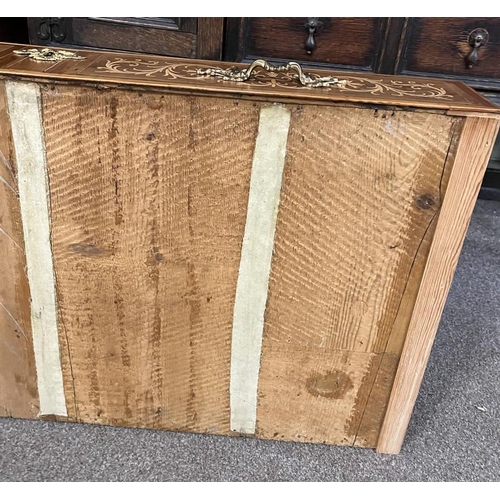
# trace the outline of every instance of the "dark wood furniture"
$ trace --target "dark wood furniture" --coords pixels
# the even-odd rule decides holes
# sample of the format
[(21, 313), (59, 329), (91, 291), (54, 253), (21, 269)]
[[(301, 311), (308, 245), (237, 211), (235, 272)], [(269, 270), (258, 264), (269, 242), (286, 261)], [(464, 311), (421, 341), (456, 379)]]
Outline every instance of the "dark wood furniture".
[[(34, 44), (118, 50), (184, 57), (192, 57), (244, 62), (259, 58), (264, 58), (274, 61), (296, 60), (306, 67), (458, 79), (473, 87), (495, 103), (500, 104), (500, 18), (284, 18), (28, 18), (30, 42)], [(500, 144), (498, 142), (483, 183), (485, 187), (500, 187)], [(25, 41), (13, 39), (10, 28), (8, 41)], [(0, 28), (0, 37), (7, 30)]]
[[(278, 60), (295, 60), (318, 67), (349, 69), (378, 72), (381, 49), (384, 43), (384, 33), (389, 22), (387, 19), (373, 18), (320, 18), (316, 20), (304, 18), (228, 18), (224, 54), (225, 60), (244, 61), (259, 58)], [(313, 26), (310, 31), (306, 25)]]
[(28, 18), (28, 23), (31, 43), (42, 45), (60, 45), (83, 48), (108, 49), (192, 58), (220, 59), (222, 52), (224, 18), (169, 18), (165, 17), (151, 18), (125, 18), (105, 17), (83, 18), (47, 18)]
[(262, 57), (278, 60), (293, 59), (306, 65), (382, 73), (441, 77), (460, 79), (479, 89), (500, 91), (500, 18), (227, 18), (224, 56), (226, 60), (244, 61)]
[(4, 18), (0, 17), (0, 42), (28, 43), (29, 38), (28, 31), (27, 22), (27, 18), (17, 17)]
[[(458, 79), (478, 90), (495, 103), (500, 105), (500, 18), (472, 18), (227, 18), (224, 47), (224, 59), (231, 61), (250, 61), (260, 57), (279, 62), (289, 59), (297, 60), (306, 67), (329, 68), (344, 70)], [(488, 187), (500, 188), (500, 140), (496, 146), (483, 182), (482, 196), (489, 196)]]

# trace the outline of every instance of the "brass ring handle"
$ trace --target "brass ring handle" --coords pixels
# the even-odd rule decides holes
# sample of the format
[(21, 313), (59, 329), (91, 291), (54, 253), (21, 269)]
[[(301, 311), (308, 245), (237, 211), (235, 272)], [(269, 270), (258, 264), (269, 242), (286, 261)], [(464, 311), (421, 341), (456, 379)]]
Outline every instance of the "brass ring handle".
[(249, 80), (253, 72), (258, 68), (262, 68), (269, 72), (276, 73), (294, 71), (300, 83), (305, 86), (310, 87), (329, 87), (333, 86), (340, 87), (344, 87), (347, 82), (336, 77), (332, 77), (328, 76), (324, 77), (314, 76), (303, 71), (300, 65), (296, 62), (291, 61), (284, 65), (275, 66), (262, 59), (257, 59), (250, 64), (248, 68), (240, 70), (233, 67), (226, 70), (218, 68), (199, 69), (197, 72), (200, 76), (217, 76), (225, 80), (237, 82), (243, 82)]
[(468, 68), (472, 68), (479, 60), (479, 56), (478, 52), (480, 47), (486, 45), (489, 39), (489, 35), (488, 31), (482, 28), (477, 28), (470, 33), (468, 38), (468, 42), (472, 49), (468, 55), (465, 58), (466, 63)]

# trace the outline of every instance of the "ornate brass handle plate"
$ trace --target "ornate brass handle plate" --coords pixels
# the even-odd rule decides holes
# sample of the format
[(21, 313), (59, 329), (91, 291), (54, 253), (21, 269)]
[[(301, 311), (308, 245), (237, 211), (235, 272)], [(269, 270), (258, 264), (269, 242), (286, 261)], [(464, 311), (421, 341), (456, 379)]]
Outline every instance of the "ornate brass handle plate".
[(262, 68), (271, 73), (282, 73), (292, 71), (296, 72), (296, 77), (301, 84), (308, 87), (345, 87), (347, 81), (334, 77), (327, 76), (323, 77), (315, 76), (304, 72), (301, 67), (297, 62), (289, 62), (285, 65), (275, 66), (262, 59), (257, 59), (251, 63), (249, 67), (245, 69), (239, 70), (233, 67), (226, 70), (218, 68), (199, 69), (197, 73), (201, 76), (210, 76), (221, 77), (222, 79), (237, 82), (243, 82), (249, 80), (253, 72), (258, 68)]
[(32, 59), (36, 61), (62, 61), (68, 59), (82, 60), (86, 58), (80, 56), (73, 52), (64, 50), (55, 50), (48, 48), (39, 49), (33, 48), (35, 49), (27, 49), (13, 50), (14, 54), (23, 56), (27, 56)]
[(465, 58), (466, 63), (468, 68), (471, 68), (478, 62), (479, 58), (478, 52), (480, 47), (486, 45), (489, 39), (489, 35), (488, 31), (482, 28), (477, 28), (470, 33), (468, 38), (468, 42), (472, 49), (471, 51)]

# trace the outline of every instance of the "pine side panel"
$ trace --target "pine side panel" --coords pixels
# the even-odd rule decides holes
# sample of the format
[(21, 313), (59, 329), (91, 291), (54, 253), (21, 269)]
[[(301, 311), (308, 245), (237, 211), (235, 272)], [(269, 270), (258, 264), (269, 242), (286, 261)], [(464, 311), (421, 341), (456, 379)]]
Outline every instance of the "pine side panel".
[(484, 172), (498, 131), (498, 120), (473, 117), (466, 117), (443, 204), (439, 216), (434, 236), (414, 307), (385, 417), (377, 445), (377, 451), (383, 453), (396, 453), (400, 451), (421, 383), (454, 273)]
[(36, 418), (39, 409), (36, 372), (31, 331), (30, 306), (30, 292), (25, 269), (26, 265), (23, 234), (18, 193), (16, 164), (4, 83), (0, 81), (0, 263), (0, 416), (9, 416), (23, 418)]
[[(402, 314), (411, 315), (411, 308), (400, 308), (408, 294), (407, 280), (420, 281), (424, 267), (414, 266), (416, 261), (425, 260), (441, 203), (441, 182), (446, 178), (447, 160), (460, 119), (440, 115), (394, 111), (299, 106), (293, 109), (277, 226), (266, 313), (259, 385), (259, 404), (257, 416), (257, 435), (263, 437), (354, 445), (359, 430), (368, 437), (356, 444), (374, 447), (400, 354), (396, 349), (382, 365), (382, 359), (390, 344), (402, 346), (406, 330), (394, 327), (396, 321), (403, 321)], [(291, 377), (295, 366), (303, 367), (299, 378)]]
[(245, 221), (253, 150), (257, 131), (259, 108), (251, 103), (233, 100), (119, 91), (103, 91), (67, 86), (57, 86), (43, 90), (43, 103), (52, 216), (52, 241), (60, 318), (61, 354), (68, 398), (74, 395), (73, 417), (81, 422), (217, 433), (229, 433), (229, 394), (230, 348), (234, 300)]

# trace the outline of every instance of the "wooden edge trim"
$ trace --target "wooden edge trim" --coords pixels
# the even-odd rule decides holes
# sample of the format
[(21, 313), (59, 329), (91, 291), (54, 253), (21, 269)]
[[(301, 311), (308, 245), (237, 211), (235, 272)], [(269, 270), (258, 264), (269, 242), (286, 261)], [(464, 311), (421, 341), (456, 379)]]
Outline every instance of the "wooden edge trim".
[(466, 117), (450, 178), (416, 300), (384, 420), (376, 448), (376, 452), (395, 454), (400, 451), (424, 374), (432, 346), (450, 287), (484, 173), (497, 135), (499, 124), (498, 120), (473, 117)]
[(472, 111), (458, 110), (448, 110), (445, 114), (449, 116), (458, 116), (467, 117), (488, 118), (492, 118), (492, 115), (489, 113), (485, 113)]
[[(368, 74), (364, 75), (354, 72), (327, 70), (315, 70), (314, 73), (320, 76), (335, 76), (339, 78), (364, 80), (367, 87), (335, 92), (324, 92), (320, 89), (284, 85), (279, 89), (281, 96), (300, 97), (306, 102), (361, 102), (371, 105), (392, 105), (415, 108), (484, 112), (499, 114), (500, 108), (470, 88), (455, 81), (424, 77), (396, 83), (394, 75), (375, 75), (375, 80)], [(48, 76), (53, 80), (87, 81), (156, 87), (167, 89), (182, 89), (187, 92), (193, 91), (202, 91), (208, 94), (215, 92), (233, 95), (266, 95), (276, 100), (276, 88), (272, 85), (261, 85), (254, 82), (239, 83), (218, 81), (209, 77), (198, 78), (193, 76), (169, 76), (165, 73), (140, 73), (134, 65), (134, 72), (129, 69), (115, 68), (106, 72), (97, 68), (92, 64), (82, 73), (69, 75), (59, 72), (61, 62), (53, 67), (50, 72), (38, 71), (28, 60), (27, 67), (16, 60), (15, 69), (10, 67), (8, 62), (0, 68), (0, 75), (9, 75), (13, 78), (20, 76), (26, 76), (33, 79), (42, 76)], [(136, 64), (138, 60), (147, 66), (151, 64), (180, 67), (184, 64), (192, 69), (212, 66), (206, 60), (179, 58), (151, 55), (144, 60), (143, 55), (124, 52), (101, 51), (99, 56), (116, 60), (123, 59), (122, 64)], [(203, 41), (211, 33), (207, 47), (208, 52), (217, 49), (217, 54), (212, 53), (212, 58), (220, 58), (220, 48), (214, 40), (222, 40), (224, 24), (213, 17), (209, 24), (199, 18), (198, 48), (205, 46)], [(421, 93), (405, 88), (391, 89), (395, 86), (410, 84), (414, 86), (432, 87), (434, 91)], [(249, 65), (225, 61), (218, 61), (213, 66), (225, 68), (234, 67), (246, 70)], [(447, 96), (450, 101), (432, 93), (438, 91), (453, 92)], [(41, 46), (31, 46), (10, 44), (13, 50), (19, 48), (36, 48)], [(74, 50), (78, 55), (88, 51)], [(444, 86), (438, 89), (435, 85)]]

